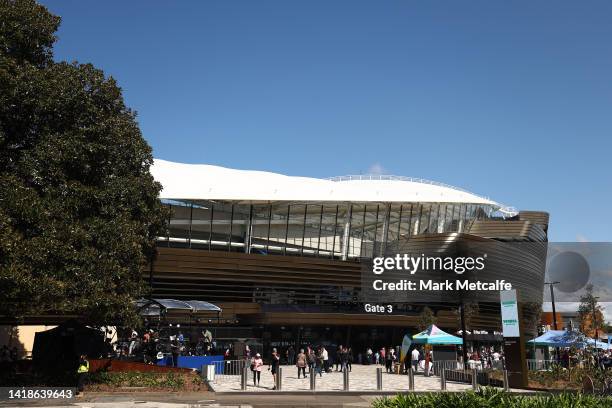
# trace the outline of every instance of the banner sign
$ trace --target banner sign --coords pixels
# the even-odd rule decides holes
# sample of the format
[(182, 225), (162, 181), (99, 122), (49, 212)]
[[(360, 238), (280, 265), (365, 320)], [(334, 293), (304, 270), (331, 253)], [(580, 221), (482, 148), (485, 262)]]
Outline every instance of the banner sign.
[(410, 335), (411, 334), (406, 334), (403, 339), (400, 354), (400, 362), (404, 362), (404, 361), (408, 354), (408, 352), (412, 343), (412, 339)]
[(500, 298), (501, 314), (503, 333), (503, 337), (520, 337), (519, 319), (518, 312), (516, 289), (509, 290), (500, 291)]

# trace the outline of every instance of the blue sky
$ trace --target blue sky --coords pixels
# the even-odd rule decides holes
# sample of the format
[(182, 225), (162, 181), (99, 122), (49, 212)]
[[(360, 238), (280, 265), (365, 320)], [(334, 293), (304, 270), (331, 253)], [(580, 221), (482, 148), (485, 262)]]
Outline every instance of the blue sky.
[(327, 1), (184, 1), (180, 2), (44, 0), (43, 4), (63, 18), (55, 59), (93, 63), (118, 80), (128, 105), (136, 111), (142, 131), (158, 158), (193, 163), (204, 163), (317, 177), (364, 173), (381, 168), (384, 173), (421, 177), (456, 185), (520, 209), (546, 210), (551, 213), (550, 239), (554, 241), (612, 241), (612, 172), (612, 2), (606, 1)]

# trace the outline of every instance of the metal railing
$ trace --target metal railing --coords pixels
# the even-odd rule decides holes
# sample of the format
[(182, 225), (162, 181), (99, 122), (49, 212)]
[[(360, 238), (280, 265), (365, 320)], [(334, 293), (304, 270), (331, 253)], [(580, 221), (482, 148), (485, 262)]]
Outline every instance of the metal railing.
[(432, 374), (439, 376), (441, 371), (444, 369), (447, 370), (463, 370), (463, 363), (458, 361), (452, 360), (443, 360), (439, 361), (434, 361), (432, 365)]
[[(375, 385), (377, 390), (389, 389), (411, 391), (418, 389), (425, 383), (429, 388), (431, 384), (440, 383), (436, 388), (442, 391), (446, 391), (448, 382), (457, 384), (461, 383), (462, 390), (470, 387), (475, 390), (482, 386), (495, 387), (509, 391), (509, 372), (505, 370), (498, 370), (490, 368), (480, 369), (463, 369), (462, 363), (454, 361), (437, 361), (432, 364), (428, 374), (429, 379), (423, 376), (423, 370), (415, 372), (412, 367), (405, 372), (406, 376), (398, 377), (391, 375), (383, 375), (383, 368), (379, 367), (360, 375), (367, 374), (369, 382), (364, 388), (371, 391)], [(324, 389), (332, 389), (336, 391), (351, 391), (360, 390), (364, 385), (359, 380), (357, 386), (351, 384), (350, 380), (354, 378), (352, 374), (346, 370), (340, 373), (330, 373), (323, 377), (319, 377), (314, 370), (310, 370), (307, 381), (299, 381), (295, 383), (296, 378), (292, 369), (286, 375), (284, 367), (279, 367), (275, 381), (271, 383), (271, 374), (266, 374), (263, 389), (272, 390), (274, 385), (276, 390), (283, 390), (283, 381), (288, 380), (292, 387), (297, 385), (299, 390), (305, 391), (309, 390), (315, 392), (318, 388), (318, 381), (323, 380)], [(227, 360), (214, 363), (208, 366), (211, 372), (215, 368), (214, 378), (210, 376), (211, 382), (236, 390), (246, 391), (251, 383), (252, 373), (249, 366), (249, 362), (244, 360)], [(383, 389), (383, 382), (389, 382)]]
[(546, 371), (551, 370), (554, 366), (560, 364), (555, 360), (545, 360), (527, 359), (527, 366), (529, 371)]
[[(379, 180), (384, 181), (405, 181), (431, 185), (448, 188), (468, 193), (477, 196), (477, 195), (465, 189), (444, 183), (422, 178), (409, 177), (405, 176), (370, 174), (363, 175), (349, 175), (329, 177), (328, 180), (336, 182), (349, 181)], [(480, 198), (488, 199), (485, 196)]]
[(501, 387), (505, 386), (504, 380), (505, 376), (504, 368), (502, 362), (492, 362), (495, 364), (483, 368), (481, 365), (475, 366), (471, 364), (465, 369), (462, 362), (456, 361), (434, 361), (428, 374), (440, 377), (444, 377), (444, 383), (448, 381), (472, 384), (474, 386), (488, 386)]
[[(326, 179), (334, 182), (374, 180), (399, 181), (413, 182), (416, 183), (432, 185), (451, 189), (467, 193), (485, 200), (491, 200), (487, 197), (478, 195), (466, 189), (444, 183), (422, 178), (392, 175), (364, 174), (366, 175), (347, 175), (330, 177)], [(518, 211), (515, 207), (502, 205), (495, 210), (502, 213), (504, 217), (517, 215)]]
[[(580, 361), (570, 360), (569, 362), (565, 362), (557, 360), (545, 360), (527, 359), (527, 366), (530, 371), (546, 371), (551, 370), (557, 367), (570, 368), (585, 368), (589, 364), (584, 361)], [(567, 366), (569, 363), (569, 367)]]
[(215, 382), (218, 379), (223, 379), (227, 377), (236, 377), (240, 378), (242, 376), (247, 365), (247, 360), (225, 360), (221, 361), (215, 361), (210, 364), (214, 365), (215, 371)]

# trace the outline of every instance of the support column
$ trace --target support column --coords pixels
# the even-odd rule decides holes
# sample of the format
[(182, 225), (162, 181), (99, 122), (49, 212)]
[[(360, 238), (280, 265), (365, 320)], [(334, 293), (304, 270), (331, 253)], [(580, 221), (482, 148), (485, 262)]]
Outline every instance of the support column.
[(352, 218), (352, 204), (349, 204), (345, 223), (344, 228), (342, 243), (342, 250), (341, 252), (342, 256), (342, 260), (346, 261), (348, 257), (349, 248), (350, 242), (351, 222)]
[(390, 216), (391, 205), (387, 204), (384, 218), (383, 223), (383, 234), (382, 239), (379, 256), (383, 256), (386, 250), (387, 243), (388, 239), (388, 232), (389, 228)]
[(246, 253), (250, 253), (252, 237), (253, 217), (253, 205), (250, 205), (249, 213), (249, 217), (247, 223), (245, 231), (244, 246), (244, 252)]

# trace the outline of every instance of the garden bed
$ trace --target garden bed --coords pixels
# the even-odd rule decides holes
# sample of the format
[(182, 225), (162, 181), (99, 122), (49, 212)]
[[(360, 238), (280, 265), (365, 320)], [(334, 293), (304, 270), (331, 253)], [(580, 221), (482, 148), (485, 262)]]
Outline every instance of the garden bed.
[(156, 372), (113, 372), (102, 371), (90, 374), (86, 385), (86, 391), (109, 392), (123, 391), (121, 392), (140, 391), (207, 391), (208, 387), (202, 380), (198, 374), (194, 372), (181, 372), (183, 373), (169, 372), (164, 373)]
[(564, 393), (551, 395), (533, 396), (523, 396), (512, 394), (494, 388), (484, 388), (477, 392), (416, 394), (412, 393), (406, 394), (401, 394), (391, 398), (383, 398), (375, 400), (372, 404), (372, 408), (444, 408), (448, 407), (459, 408), (477, 408), (481, 407), (494, 408), (601, 408), (612, 408), (612, 397), (600, 397), (575, 393)]

